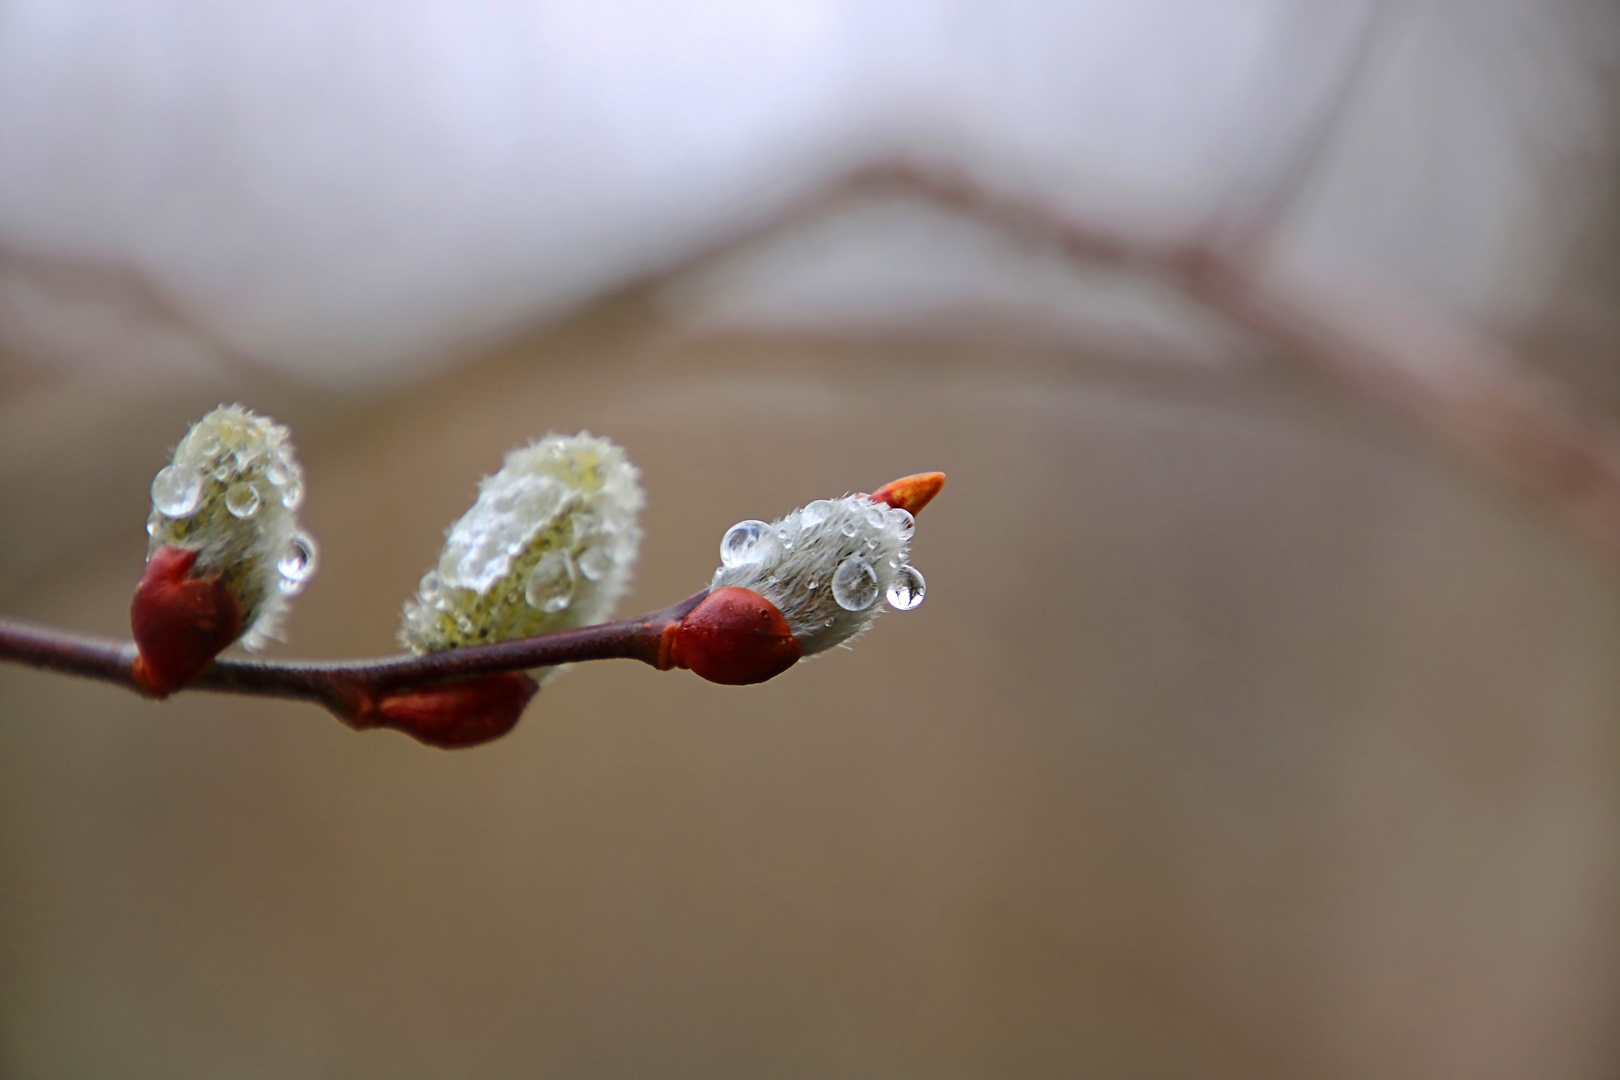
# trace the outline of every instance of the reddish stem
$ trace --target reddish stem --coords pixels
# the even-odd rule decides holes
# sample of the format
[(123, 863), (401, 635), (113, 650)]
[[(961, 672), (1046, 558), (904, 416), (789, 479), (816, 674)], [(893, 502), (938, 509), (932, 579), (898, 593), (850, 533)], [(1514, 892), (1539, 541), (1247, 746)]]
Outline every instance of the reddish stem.
[[(216, 660), (184, 688), (312, 701), (324, 706), (347, 723), (360, 727), (377, 726), (383, 701), (435, 683), (591, 660), (633, 658), (664, 670), (672, 666), (670, 643), (675, 626), (708, 595), (706, 590), (666, 608), (637, 617), (535, 637), (413, 656), (330, 663)], [(71, 633), (0, 616), (0, 658), (30, 666), (110, 682), (139, 693), (148, 693), (134, 673), (138, 655), (133, 643)]]

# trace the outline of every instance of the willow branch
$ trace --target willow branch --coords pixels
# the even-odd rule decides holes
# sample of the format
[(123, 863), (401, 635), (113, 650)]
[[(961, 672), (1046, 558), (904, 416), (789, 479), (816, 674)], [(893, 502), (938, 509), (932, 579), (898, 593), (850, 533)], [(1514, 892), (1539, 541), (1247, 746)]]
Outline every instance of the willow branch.
[[(708, 595), (706, 590), (666, 608), (637, 617), (540, 636), (425, 654), (338, 662), (217, 660), (185, 689), (304, 700), (320, 704), (348, 722), (362, 716), (382, 698), (442, 682), (592, 660), (633, 659), (664, 669), (670, 667), (665, 634)], [(134, 643), (73, 633), (0, 616), (0, 658), (37, 668), (109, 682), (137, 693), (144, 693), (132, 670), (137, 654)]]

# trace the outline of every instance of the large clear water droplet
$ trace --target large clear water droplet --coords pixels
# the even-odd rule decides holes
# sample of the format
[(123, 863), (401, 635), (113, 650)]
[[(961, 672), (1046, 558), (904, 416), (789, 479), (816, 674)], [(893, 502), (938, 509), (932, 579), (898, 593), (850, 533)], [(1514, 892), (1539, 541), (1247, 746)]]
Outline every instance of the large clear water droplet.
[(564, 551), (551, 551), (541, 557), (529, 574), (525, 587), (525, 597), (530, 605), (548, 614), (557, 614), (567, 609), (572, 602), (576, 584), (576, 575), (573, 560)]
[(252, 484), (243, 482), (234, 484), (227, 489), (225, 499), (227, 510), (234, 516), (241, 519), (251, 518), (259, 511), (261, 499), (257, 488)]
[(897, 533), (902, 541), (909, 541), (914, 534), (915, 526), (914, 516), (907, 510), (903, 508), (891, 508), (886, 515), (889, 527)]
[(876, 601), (879, 591), (877, 574), (871, 564), (861, 556), (853, 555), (842, 561), (835, 572), (832, 581), (832, 593), (836, 602), (843, 608), (850, 611), (861, 611), (867, 609)]
[(899, 568), (895, 582), (887, 590), (886, 599), (890, 606), (899, 611), (908, 611), (919, 605), (924, 599), (926, 584), (922, 574), (908, 564)]
[(810, 528), (816, 527), (827, 520), (834, 508), (833, 503), (828, 500), (816, 500), (806, 505), (800, 512), (800, 520), (803, 527)]
[(195, 513), (201, 503), (204, 481), (202, 475), (190, 465), (177, 463), (168, 466), (158, 472), (151, 486), (151, 494), (154, 507), (165, 516), (176, 519), (184, 519)]
[(602, 581), (611, 571), (614, 564), (613, 557), (604, 546), (592, 546), (582, 552), (578, 560), (578, 569), (583, 576), (593, 582)]
[(763, 553), (760, 547), (761, 538), (769, 527), (766, 523), (756, 520), (745, 520), (733, 525), (725, 534), (719, 547), (722, 566), (731, 567), (758, 560)]
[(278, 587), (284, 596), (294, 596), (301, 592), (315, 572), (317, 561), (317, 550), (314, 540), (306, 533), (301, 532), (294, 535), (278, 562), (277, 569), (281, 577)]

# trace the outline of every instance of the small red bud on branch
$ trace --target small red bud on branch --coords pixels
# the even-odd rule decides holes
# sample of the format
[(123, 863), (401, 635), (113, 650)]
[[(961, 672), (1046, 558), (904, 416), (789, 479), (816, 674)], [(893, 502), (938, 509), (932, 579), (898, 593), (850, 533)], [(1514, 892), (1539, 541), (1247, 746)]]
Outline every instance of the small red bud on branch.
[(162, 698), (185, 686), (212, 662), (216, 655), (240, 637), (241, 621), (237, 602), (220, 574), (192, 578), (197, 552), (168, 546), (152, 554), (131, 603), (131, 627), (139, 654), (133, 666), (132, 676), (144, 694)]
[(477, 678), (438, 683), (415, 690), (387, 695), (376, 705), (374, 718), (370, 712), (358, 718), (355, 727), (379, 726), (399, 730), (428, 745), (444, 749), (465, 748), (491, 741), (510, 732), (540, 685), (524, 672), (504, 672)]
[(780, 610), (755, 591), (739, 587), (723, 587), (712, 592), (678, 624), (671, 641), (670, 658), (674, 666), (688, 669), (711, 682), (729, 685), (746, 685), (766, 681), (788, 669), (804, 655)]

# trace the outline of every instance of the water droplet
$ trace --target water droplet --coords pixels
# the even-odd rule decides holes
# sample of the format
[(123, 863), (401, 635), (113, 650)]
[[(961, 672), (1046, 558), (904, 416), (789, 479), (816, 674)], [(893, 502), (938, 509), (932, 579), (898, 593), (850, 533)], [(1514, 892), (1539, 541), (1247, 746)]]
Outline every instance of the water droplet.
[(921, 573), (908, 564), (899, 569), (897, 578), (887, 591), (886, 598), (891, 607), (899, 611), (907, 611), (913, 609), (923, 601), (925, 593), (926, 583)]
[(758, 560), (763, 554), (758, 543), (768, 527), (764, 522), (756, 520), (745, 520), (734, 525), (725, 533), (720, 546), (721, 565), (731, 567)]
[(861, 611), (867, 609), (876, 601), (879, 591), (879, 585), (876, 571), (866, 559), (858, 555), (852, 555), (844, 560), (836, 570), (832, 580), (832, 592), (835, 600), (843, 608), (850, 611)]
[(290, 475), (287, 483), (281, 487), (281, 500), (284, 507), (289, 510), (297, 510), (304, 498), (304, 487), (297, 477)]
[(236, 483), (228, 488), (225, 496), (226, 508), (235, 517), (245, 519), (253, 517), (259, 511), (261, 500), (257, 488), (249, 483)]
[(281, 459), (272, 459), (265, 468), (266, 479), (273, 485), (279, 488), (286, 484), (290, 477), (286, 464)]
[(806, 588), (813, 591), (819, 587), (819, 583), (816, 578), (811, 578), (806, 581)]
[(794, 544), (795, 531), (785, 523), (776, 529), (774, 534), (777, 541), (785, 552), (793, 550)]
[(612, 530), (606, 519), (602, 514), (582, 510), (570, 515), (566, 520), (566, 524), (575, 539), (588, 544), (597, 534)]
[(429, 571), (422, 579), (419, 585), (419, 593), (422, 599), (430, 603), (434, 602), (442, 595), (444, 588), (443, 579), (435, 572)]
[(576, 583), (575, 568), (572, 559), (564, 551), (550, 551), (541, 557), (529, 574), (525, 588), (525, 597), (530, 605), (548, 614), (557, 614), (567, 609), (572, 602)]
[(151, 485), (151, 494), (154, 506), (159, 512), (171, 518), (184, 519), (195, 513), (201, 503), (204, 481), (202, 475), (192, 466), (184, 464), (172, 464), (159, 471)]
[(867, 523), (873, 528), (883, 528), (886, 523), (886, 507), (872, 504), (866, 507), (864, 514)]
[(853, 518), (849, 518), (844, 521), (841, 527), (842, 534), (847, 537), (852, 537), (856, 536), (860, 529), (859, 523)]
[(801, 524), (807, 528), (812, 528), (826, 521), (834, 508), (833, 503), (828, 500), (816, 500), (806, 505), (800, 512)]
[(146, 526), (146, 531), (148, 536), (155, 535), (158, 526), (156, 520), (149, 520)]
[(903, 508), (891, 508), (887, 514), (887, 521), (890, 528), (897, 532), (902, 542), (910, 539), (914, 533), (915, 527), (915, 520), (913, 515), (907, 510)]
[(277, 564), (277, 569), (281, 577), (279, 588), (283, 595), (293, 596), (301, 592), (315, 572), (317, 561), (317, 550), (314, 540), (306, 533), (301, 532), (294, 535)]
[(605, 547), (593, 546), (582, 552), (578, 560), (579, 571), (589, 580), (594, 582), (603, 580), (612, 570), (614, 563), (613, 558)]

